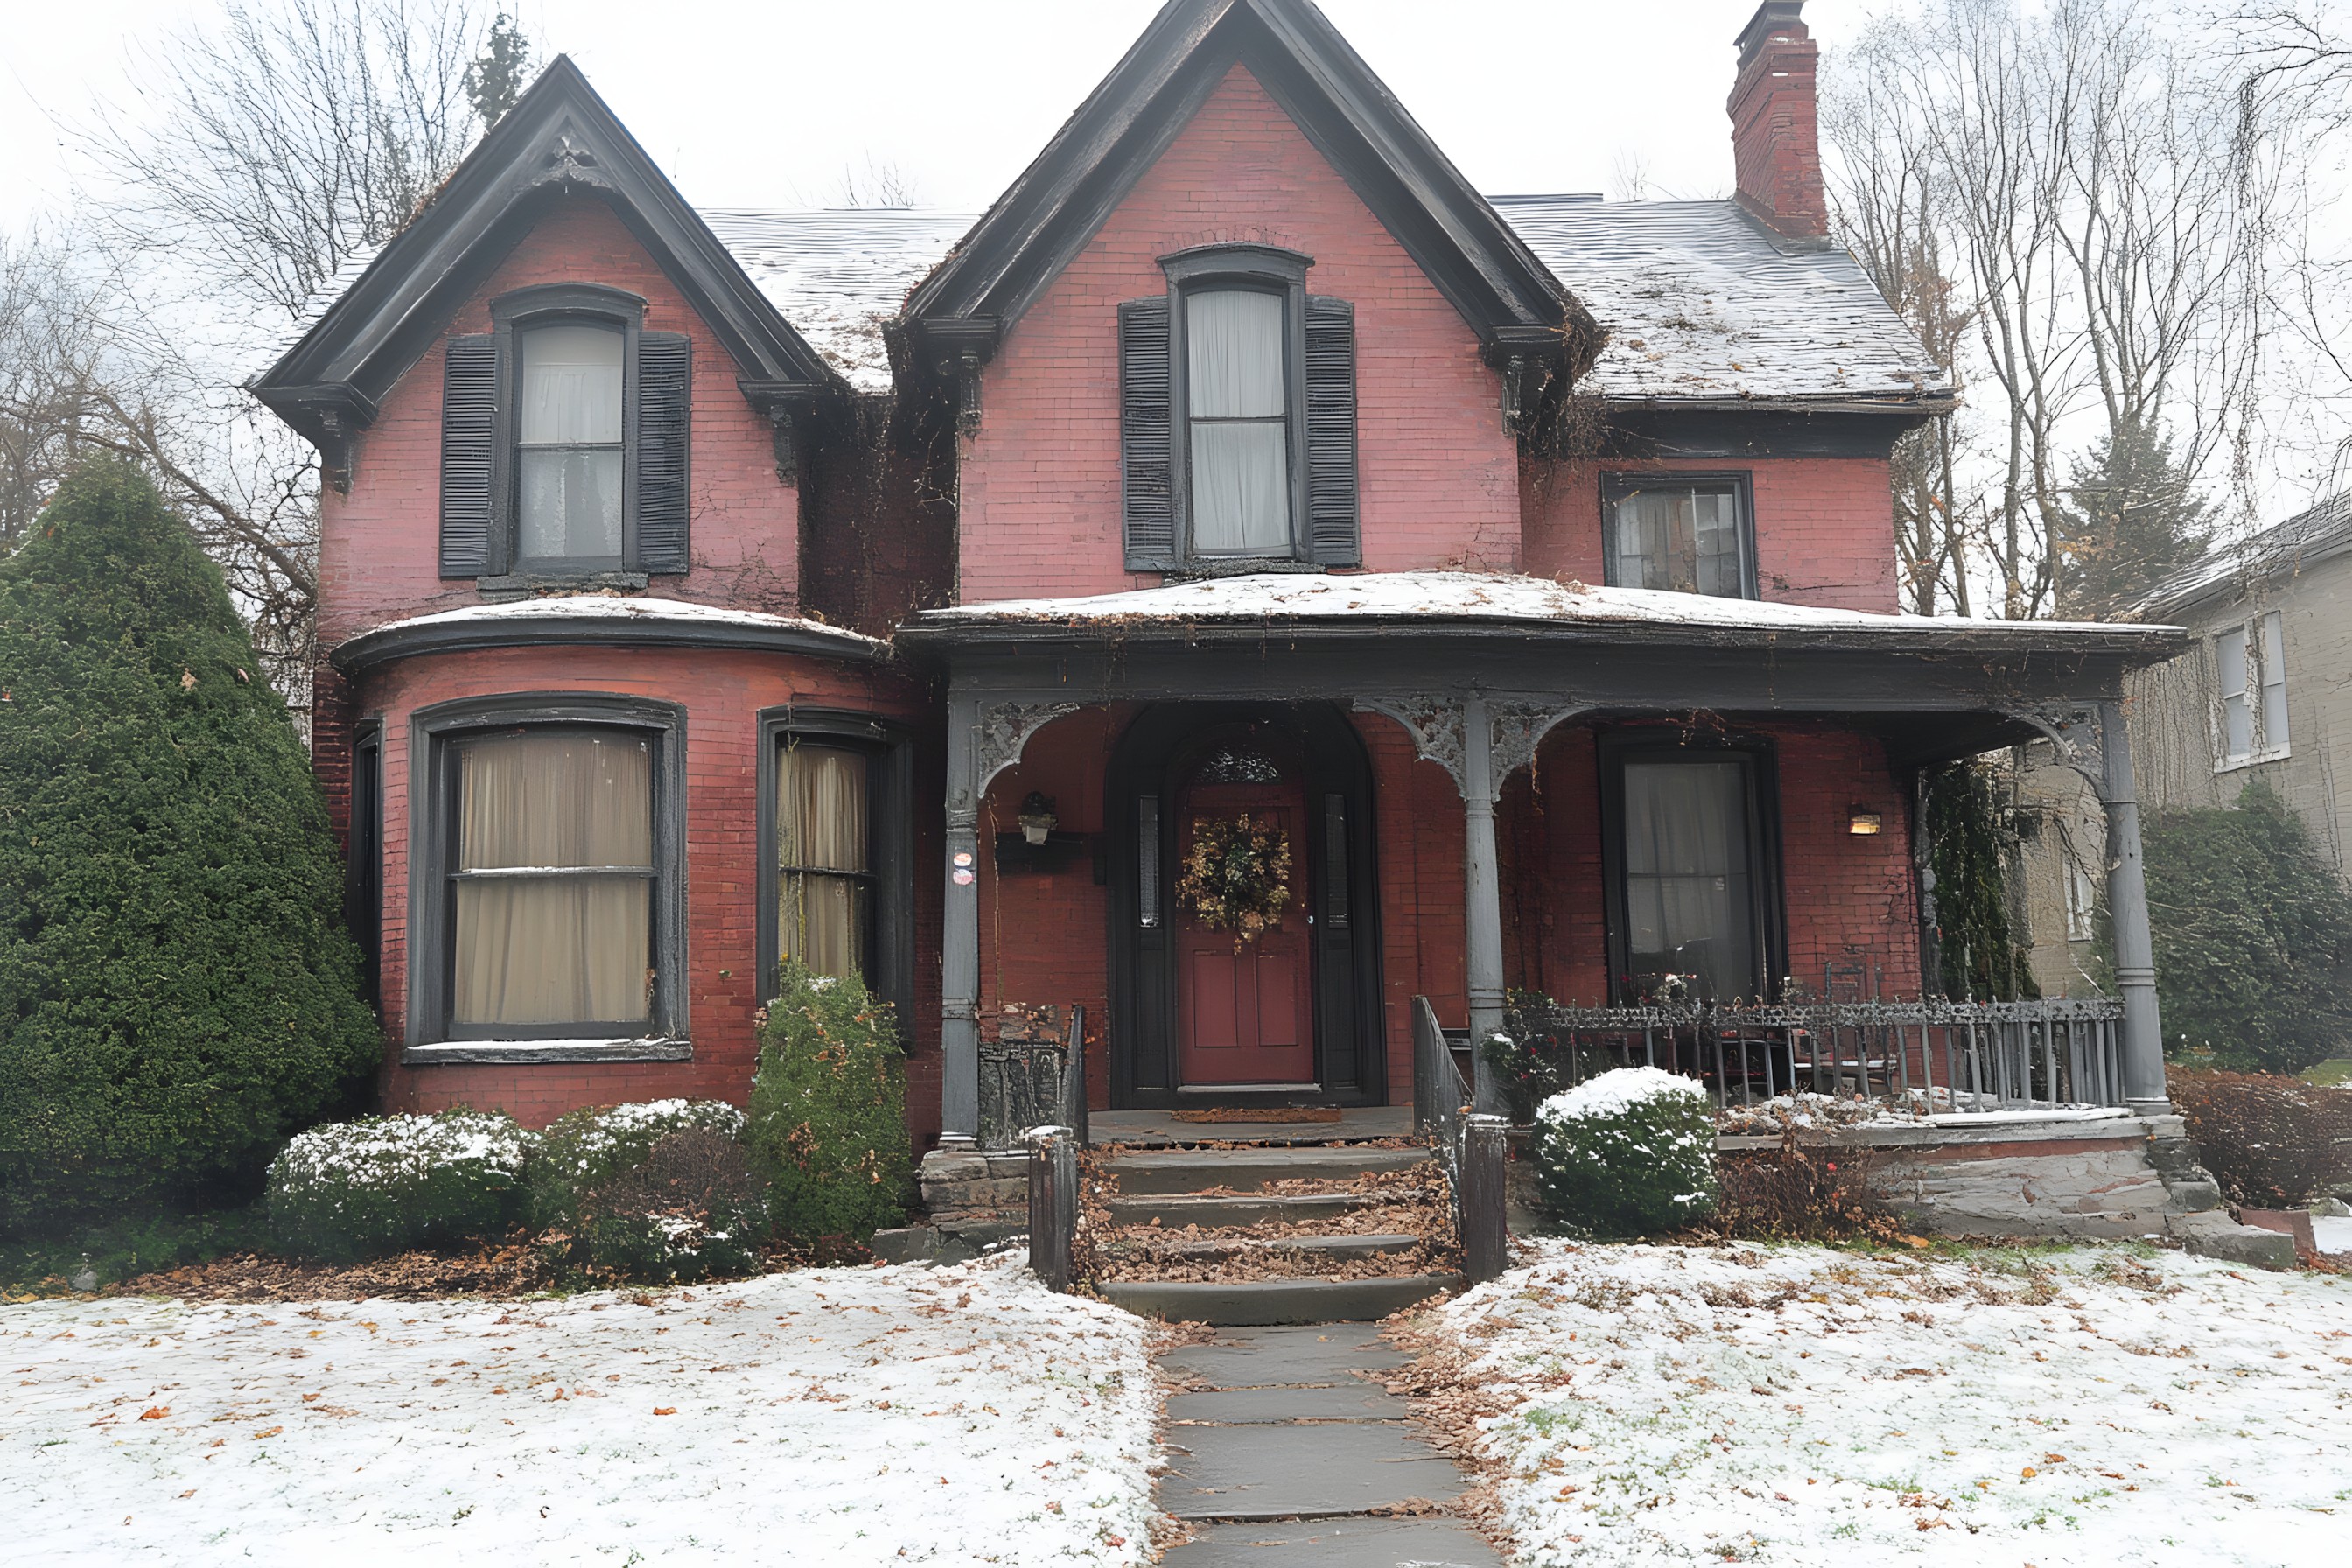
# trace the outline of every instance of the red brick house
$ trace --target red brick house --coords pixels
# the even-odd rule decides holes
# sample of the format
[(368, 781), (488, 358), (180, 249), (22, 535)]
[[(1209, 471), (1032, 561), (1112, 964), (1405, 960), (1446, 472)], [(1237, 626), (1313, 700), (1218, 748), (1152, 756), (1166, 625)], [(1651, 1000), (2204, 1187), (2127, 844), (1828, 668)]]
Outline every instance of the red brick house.
[[(1596, 1002), (1638, 998), (1671, 973), (1707, 994), (1777, 996), (1787, 979), (1864, 967), (1892, 994), (1918, 991), (1924, 928), (1914, 805), (1921, 768), (2040, 733), (2101, 781), (2119, 829), (2114, 889), (2132, 1101), (2163, 1101), (2119, 697), (2125, 672), (2178, 647), (2163, 628), (1928, 621), (1897, 614), (1887, 468), (1890, 446), (1955, 395), (1827, 228), (1801, 0), (1767, 0), (1738, 41), (1731, 202), (1480, 195), (1307, 0), (1175, 0), (986, 214), (693, 212), (566, 60), (551, 68), (404, 232), (347, 277), (255, 390), (324, 454), (317, 763), (351, 838), (356, 917), (376, 952), (392, 1107), (494, 1102), (537, 1121), (581, 1102), (748, 1091), (755, 1011), (782, 954), (863, 973), (907, 1020), (921, 1140), (980, 1138), (982, 1047), (1008, 1007), (1086, 1004), (1096, 1103), (1387, 1102), (1410, 1092), (1409, 999), (1427, 995), (1448, 1025), (1492, 1030), (1509, 985)], [(1245, 817), (1290, 864), (1265, 931), (1243, 942), (1179, 891), (1197, 842)]]

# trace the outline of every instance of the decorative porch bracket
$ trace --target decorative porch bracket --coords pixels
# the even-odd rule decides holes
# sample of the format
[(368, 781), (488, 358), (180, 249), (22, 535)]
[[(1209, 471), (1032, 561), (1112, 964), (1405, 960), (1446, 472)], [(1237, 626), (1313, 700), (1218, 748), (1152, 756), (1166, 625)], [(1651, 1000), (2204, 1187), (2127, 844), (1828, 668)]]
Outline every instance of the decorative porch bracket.
[(2122, 1071), (2126, 1105), (2137, 1115), (2168, 1114), (2171, 1110), (2165, 1077), (2160, 1014), (2157, 992), (2135, 776), (2128, 733), (2118, 703), (2117, 702), (2029, 704), (2009, 709), (2011, 716), (2034, 728), (2051, 742), (2056, 760), (2087, 780), (2103, 804), (2106, 820), (2106, 882), (2115, 947), (2116, 984), (2122, 1005)]
[(949, 699), (946, 827), (946, 879), (942, 942), (942, 1148), (976, 1147), (981, 1129), (979, 1016), (979, 813), (993, 778), (1019, 761), (1029, 739), (1046, 723), (1078, 710), (1072, 702), (995, 700), (984, 702), (972, 694), (957, 692)]
[(1480, 1114), (1503, 1114), (1507, 1105), (1484, 1049), (1485, 1041), (1504, 1029), (1505, 1002), (1498, 856), (1494, 811), (1505, 782), (1517, 768), (1532, 765), (1542, 738), (1559, 723), (1582, 710), (1582, 706), (1549, 700), (1495, 698), (1475, 689), (1467, 692), (1358, 699), (1355, 708), (1390, 717), (1412, 735), (1418, 755), (1444, 768), (1457, 784), (1465, 810), (1465, 976), (1474, 1072), (1474, 1106)]

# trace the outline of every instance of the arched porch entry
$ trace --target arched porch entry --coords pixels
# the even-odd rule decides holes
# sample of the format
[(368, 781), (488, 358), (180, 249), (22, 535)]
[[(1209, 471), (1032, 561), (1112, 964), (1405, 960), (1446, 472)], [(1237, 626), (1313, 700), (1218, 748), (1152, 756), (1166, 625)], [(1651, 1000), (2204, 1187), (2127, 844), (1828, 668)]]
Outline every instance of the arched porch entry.
[[(1370, 759), (1351, 723), (1332, 704), (1162, 703), (1144, 710), (1118, 739), (1107, 773), (1111, 1095), (1114, 1108), (1162, 1108), (1190, 1104), (1375, 1104), (1384, 1100), (1377, 878)], [(1291, 894), (1278, 926), (1235, 951), (1232, 933), (1211, 931), (1187, 914), (1176, 894), (1183, 859), (1205, 825), (1244, 816), (1278, 827), (1291, 846)]]

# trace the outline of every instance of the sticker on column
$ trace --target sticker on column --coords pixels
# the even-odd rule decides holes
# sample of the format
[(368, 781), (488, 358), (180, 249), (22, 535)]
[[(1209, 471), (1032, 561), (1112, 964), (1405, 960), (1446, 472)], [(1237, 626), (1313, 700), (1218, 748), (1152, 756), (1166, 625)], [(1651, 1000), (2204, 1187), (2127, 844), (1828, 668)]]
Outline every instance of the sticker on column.
[(953, 865), (960, 868), (970, 868), (973, 864), (974, 857), (971, 851), (958, 851), (953, 858)]
[(959, 867), (952, 873), (952, 880), (956, 886), (970, 886), (975, 881), (975, 873), (970, 868)]

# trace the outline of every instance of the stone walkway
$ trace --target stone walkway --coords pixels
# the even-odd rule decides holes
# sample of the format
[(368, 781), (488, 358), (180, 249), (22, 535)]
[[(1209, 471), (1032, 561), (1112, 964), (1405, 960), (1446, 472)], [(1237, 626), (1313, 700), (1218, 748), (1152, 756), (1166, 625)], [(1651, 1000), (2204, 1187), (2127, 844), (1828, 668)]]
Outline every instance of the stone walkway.
[(1171, 1468), (1159, 1484), (1161, 1506), (1196, 1527), (1196, 1538), (1167, 1553), (1165, 1568), (1500, 1568), (1500, 1560), (1475, 1530), (1450, 1516), (1410, 1517), (1418, 1506), (1446, 1502), (1466, 1489), (1462, 1472), (1415, 1432), (1408, 1405), (1357, 1374), (1404, 1364), (1405, 1356), (1380, 1341), (1373, 1322), (1348, 1322), (1290, 1327), (1223, 1329), (1214, 1342), (1171, 1350), (1160, 1358), (1165, 1369), (1204, 1386), (1169, 1398), (1165, 1440)]

